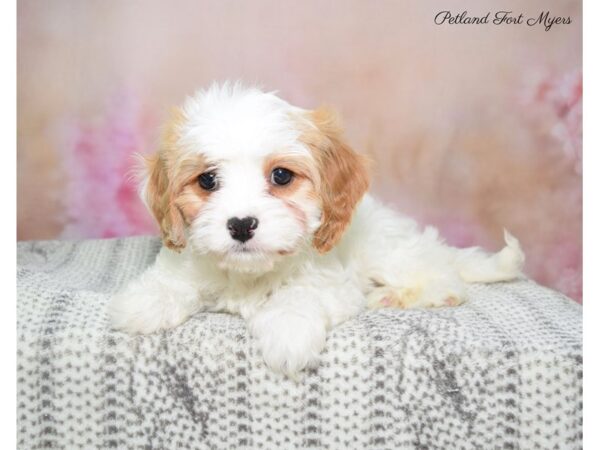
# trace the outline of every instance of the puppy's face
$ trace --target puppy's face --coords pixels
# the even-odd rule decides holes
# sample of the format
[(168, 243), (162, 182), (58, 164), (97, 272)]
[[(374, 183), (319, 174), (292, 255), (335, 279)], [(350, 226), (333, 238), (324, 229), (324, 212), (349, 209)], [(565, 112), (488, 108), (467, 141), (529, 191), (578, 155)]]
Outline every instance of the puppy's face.
[(334, 115), (324, 109), (308, 111), (293, 107), (272, 94), (227, 86), (212, 88), (188, 99), (181, 109), (176, 109), (165, 129), (161, 146), (158, 152), (147, 160), (148, 173), (142, 189), (145, 201), (159, 223), (165, 245), (173, 249), (180, 250), (190, 244), (196, 252), (213, 255), (222, 269), (244, 272), (264, 272), (272, 270), (279, 260), (311, 245), (321, 252), (329, 251), (339, 240), (351, 218), (354, 208), (369, 186), (364, 160), (343, 142)]

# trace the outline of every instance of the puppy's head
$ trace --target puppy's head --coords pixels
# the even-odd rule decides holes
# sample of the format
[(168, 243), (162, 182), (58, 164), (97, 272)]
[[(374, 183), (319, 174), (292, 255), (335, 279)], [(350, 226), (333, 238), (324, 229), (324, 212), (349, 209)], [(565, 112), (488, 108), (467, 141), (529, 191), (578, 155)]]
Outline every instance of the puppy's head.
[(175, 109), (164, 130), (161, 146), (157, 153), (146, 160), (147, 172), (142, 188), (144, 200), (159, 224), (165, 245), (179, 251), (189, 244), (197, 252), (213, 255), (223, 269), (247, 272), (265, 272), (273, 269), (277, 261), (311, 245), (323, 253), (334, 247), (350, 222), (354, 209), (369, 186), (365, 160), (344, 142), (335, 114), (323, 108), (309, 111), (294, 107), (270, 93), (228, 85), (212, 87), (188, 99), (181, 108)]

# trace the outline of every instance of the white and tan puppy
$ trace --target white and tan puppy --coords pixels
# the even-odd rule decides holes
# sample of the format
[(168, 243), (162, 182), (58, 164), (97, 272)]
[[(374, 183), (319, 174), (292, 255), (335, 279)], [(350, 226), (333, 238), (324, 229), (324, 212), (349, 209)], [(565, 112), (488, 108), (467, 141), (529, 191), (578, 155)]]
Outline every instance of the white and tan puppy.
[(498, 253), (489, 255), (476, 248), (458, 249), (445, 245), (434, 228), (419, 229), (415, 222), (387, 208), (366, 194), (369, 183), (365, 158), (354, 152), (344, 140), (335, 115), (327, 109), (307, 110), (294, 107), (272, 93), (230, 84), (213, 86), (187, 99), (182, 107), (174, 111), (166, 127), (159, 151), (147, 160), (141, 195), (160, 226), (164, 245), (153, 265), (112, 299), (109, 309), (113, 327), (131, 333), (149, 333), (178, 326), (197, 311), (225, 311), (243, 316), (269, 367), (291, 375), (318, 362), (329, 329), (371, 307), (407, 308), (453, 306), (465, 301), (465, 283), (510, 280), (520, 275), (524, 257), (517, 241), (506, 232), (506, 247)]

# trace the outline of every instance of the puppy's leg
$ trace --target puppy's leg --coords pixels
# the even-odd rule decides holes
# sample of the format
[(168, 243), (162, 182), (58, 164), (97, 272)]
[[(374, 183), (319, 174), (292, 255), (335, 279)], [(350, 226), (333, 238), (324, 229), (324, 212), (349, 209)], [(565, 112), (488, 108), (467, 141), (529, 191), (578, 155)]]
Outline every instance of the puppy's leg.
[(448, 306), (456, 306), (462, 304), (466, 299), (464, 283), (451, 267), (445, 268), (436, 268), (430, 267), (417, 270), (406, 270), (403, 274), (396, 276), (377, 277), (373, 276), (370, 281), (373, 287), (367, 292), (368, 308), (375, 308), (395, 307), (405, 309)]
[(365, 299), (356, 282), (351, 281), (340, 271), (334, 274), (326, 269), (319, 273), (307, 274), (300, 280), (291, 280), (286, 286), (272, 293), (267, 303), (247, 318), (250, 333), (256, 340), (266, 364), (272, 369), (292, 377), (306, 367), (315, 367), (319, 361), (319, 356), (325, 345), (327, 331), (332, 327), (359, 313), (365, 306)]
[(178, 254), (164, 247), (159, 254), (155, 263), (138, 278), (131, 282), (111, 299), (108, 308), (109, 317), (113, 328), (132, 334), (147, 334), (163, 329), (170, 329), (182, 323), (200, 309), (197, 286), (193, 283), (194, 277), (182, 262), (185, 255)]
[(265, 363), (273, 370), (292, 376), (304, 368), (315, 366), (319, 360), (319, 355), (324, 347), (329, 323), (324, 309), (318, 301), (311, 300), (308, 296), (303, 299), (296, 295), (292, 298), (288, 292), (285, 299), (282, 295), (274, 298), (251, 318), (248, 323), (251, 335), (256, 339)]
[(465, 287), (467, 283), (479, 282), (483, 283), (510, 280), (520, 276), (524, 260), (524, 255), (517, 240), (509, 234), (505, 233), (506, 246), (498, 253), (488, 254), (478, 248), (458, 249), (447, 246), (437, 237), (437, 232), (429, 227), (418, 239), (414, 240), (407, 246), (402, 245), (388, 255), (386, 266), (377, 265), (372, 269), (368, 282), (371, 286), (367, 288), (368, 307), (372, 308), (391, 307), (409, 308), (451, 306), (455, 306), (464, 302), (466, 298)]

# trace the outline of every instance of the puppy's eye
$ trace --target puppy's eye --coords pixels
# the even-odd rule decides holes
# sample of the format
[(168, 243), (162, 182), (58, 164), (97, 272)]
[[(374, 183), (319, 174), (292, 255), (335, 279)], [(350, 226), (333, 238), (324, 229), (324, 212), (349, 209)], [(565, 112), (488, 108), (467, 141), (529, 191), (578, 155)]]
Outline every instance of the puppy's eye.
[(275, 168), (271, 174), (271, 182), (276, 185), (280, 185), (281, 186), (289, 184), (293, 178), (294, 173), (287, 169), (283, 168)]
[(198, 182), (200, 187), (208, 191), (213, 191), (217, 189), (218, 185), (218, 181), (216, 177), (216, 172), (212, 171), (213, 172), (206, 172), (198, 176)]

